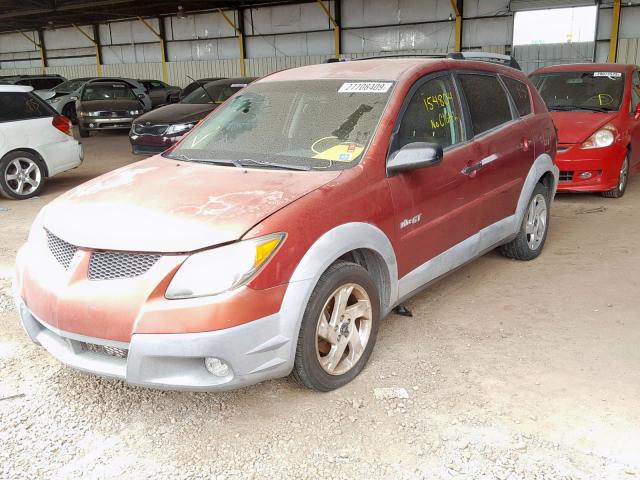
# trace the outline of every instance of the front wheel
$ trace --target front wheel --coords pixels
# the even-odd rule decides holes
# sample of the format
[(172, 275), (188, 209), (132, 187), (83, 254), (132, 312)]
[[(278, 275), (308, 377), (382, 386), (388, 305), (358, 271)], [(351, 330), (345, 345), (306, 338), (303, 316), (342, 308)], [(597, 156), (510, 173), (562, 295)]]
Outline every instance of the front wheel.
[(527, 261), (537, 258), (540, 254), (544, 246), (546, 240), (548, 229), (550, 216), (548, 203), (549, 201), (549, 192), (547, 187), (540, 182), (535, 187), (526, 211), (524, 217), (521, 227), (515, 239), (500, 248), (501, 253), (507, 257)]
[(0, 194), (5, 197), (19, 200), (26, 199), (36, 196), (43, 188), (45, 175), (42, 167), (40, 159), (30, 152), (18, 151), (6, 155), (0, 162)]
[(359, 374), (366, 364), (376, 341), (379, 321), (379, 293), (369, 273), (361, 265), (339, 260), (323, 273), (310, 299), (304, 314), (298, 340), (292, 378), (309, 388), (321, 391), (330, 391), (349, 383)]
[(629, 171), (630, 156), (628, 153), (624, 160), (619, 173), (618, 185), (614, 188), (608, 191), (602, 192), (602, 196), (609, 198), (621, 198), (624, 194), (627, 188)]
[(81, 127), (79, 127), (79, 133), (80, 137), (85, 138), (90, 136), (90, 131)]

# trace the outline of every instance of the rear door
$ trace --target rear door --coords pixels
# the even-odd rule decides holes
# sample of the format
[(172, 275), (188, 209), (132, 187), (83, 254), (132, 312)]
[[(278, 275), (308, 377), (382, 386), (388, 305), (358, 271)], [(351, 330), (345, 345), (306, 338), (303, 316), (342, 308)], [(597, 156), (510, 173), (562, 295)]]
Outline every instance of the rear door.
[(480, 229), (487, 227), (515, 213), (517, 203), (525, 177), (533, 161), (534, 151), (527, 123), (520, 118), (503, 82), (497, 75), (489, 72), (459, 72), (458, 77), (468, 107), (474, 136), (475, 155), (466, 166), (465, 171), (475, 191), (479, 191)]
[[(402, 277), (434, 257), (478, 232), (477, 216), (479, 212), (472, 207), (477, 193), (472, 190), (472, 181), (462, 171), (473, 156), (473, 146), (467, 139), (464, 123), (464, 115), (455, 83), (451, 74), (447, 72), (425, 77), (417, 82), (409, 93), (395, 127), (390, 149), (391, 153), (410, 143), (419, 142), (438, 143), (444, 148), (444, 157), (441, 163), (432, 167), (419, 169), (390, 176), (388, 180), (394, 205), (395, 215), (399, 276)], [(415, 285), (411, 285), (406, 288), (409, 292), (431, 278), (420, 277)]]

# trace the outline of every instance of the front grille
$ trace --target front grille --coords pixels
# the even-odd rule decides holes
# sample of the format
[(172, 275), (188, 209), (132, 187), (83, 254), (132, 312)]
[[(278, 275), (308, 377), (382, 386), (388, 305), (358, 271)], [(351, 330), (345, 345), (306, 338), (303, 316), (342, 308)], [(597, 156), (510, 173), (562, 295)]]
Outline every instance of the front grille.
[(560, 171), (559, 177), (559, 181), (572, 181), (574, 173), (573, 171)]
[(90, 343), (84, 343), (83, 346), (86, 351), (92, 352), (97, 354), (120, 358), (126, 359), (128, 356), (128, 351), (129, 350), (112, 346), (99, 345)]
[(47, 242), (50, 251), (56, 260), (61, 264), (66, 271), (69, 267), (71, 262), (77, 251), (77, 247), (66, 242), (54, 235), (50, 232), (46, 230), (47, 236)]
[(152, 135), (159, 136), (164, 135), (170, 125), (164, 125), (160, 124), (156, 125), (149, 125), (138, 123), (133, 125), (133, 129), (134, 133), (141, 135)]
[(145, 254), (110, 252), (93, 252), (91, 256), (89, 263), (88, 279), (93, 280), (104, 280), (130, 278), (139, 276), (147, 272), (159, 259), (161, 255)]
[(127, 111), (98, 111), (96, 113), (98, 117), (111, 117), (113, 118), (126, 117), (130, 116)]

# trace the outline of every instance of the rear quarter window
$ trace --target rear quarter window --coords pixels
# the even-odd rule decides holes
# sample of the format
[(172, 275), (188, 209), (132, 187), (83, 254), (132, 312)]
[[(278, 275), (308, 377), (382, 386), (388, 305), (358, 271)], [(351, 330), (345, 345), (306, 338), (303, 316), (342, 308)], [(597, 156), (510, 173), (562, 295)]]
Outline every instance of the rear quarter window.
[(55, 112), (50, 109), (47, 105), (32, 94), (23, 92), (0, 92), (0, 122), (15, 121), (55, 116)]
[(466, 99), (473, 127), (473, 131), (474, 135), (478, 135), (497, 127), (512, 120), (511, 108), (504, 89), (496, 76), (483, 74), (466, 74), (459, 74), (460, 83)]
[(532, 112), (530, 95), (528, 87), (525, 83), (514, 79), (510, 77), (503, 76), (502, 79), (513, 100), (519, 115), (523, 117), (530, 114)]

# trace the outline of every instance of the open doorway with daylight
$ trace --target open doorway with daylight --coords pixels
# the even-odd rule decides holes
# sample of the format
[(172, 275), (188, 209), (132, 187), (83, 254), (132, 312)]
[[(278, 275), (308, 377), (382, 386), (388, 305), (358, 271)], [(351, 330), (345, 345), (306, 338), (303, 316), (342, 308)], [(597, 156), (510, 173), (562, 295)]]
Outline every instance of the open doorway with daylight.
[(526, 11), (516, 11), (514, 20), (513, 45), (534, 45), (593, 42), (595, 38), (597, 17), (597, 6), (584, 6), (582, 7), (545, 9)]

